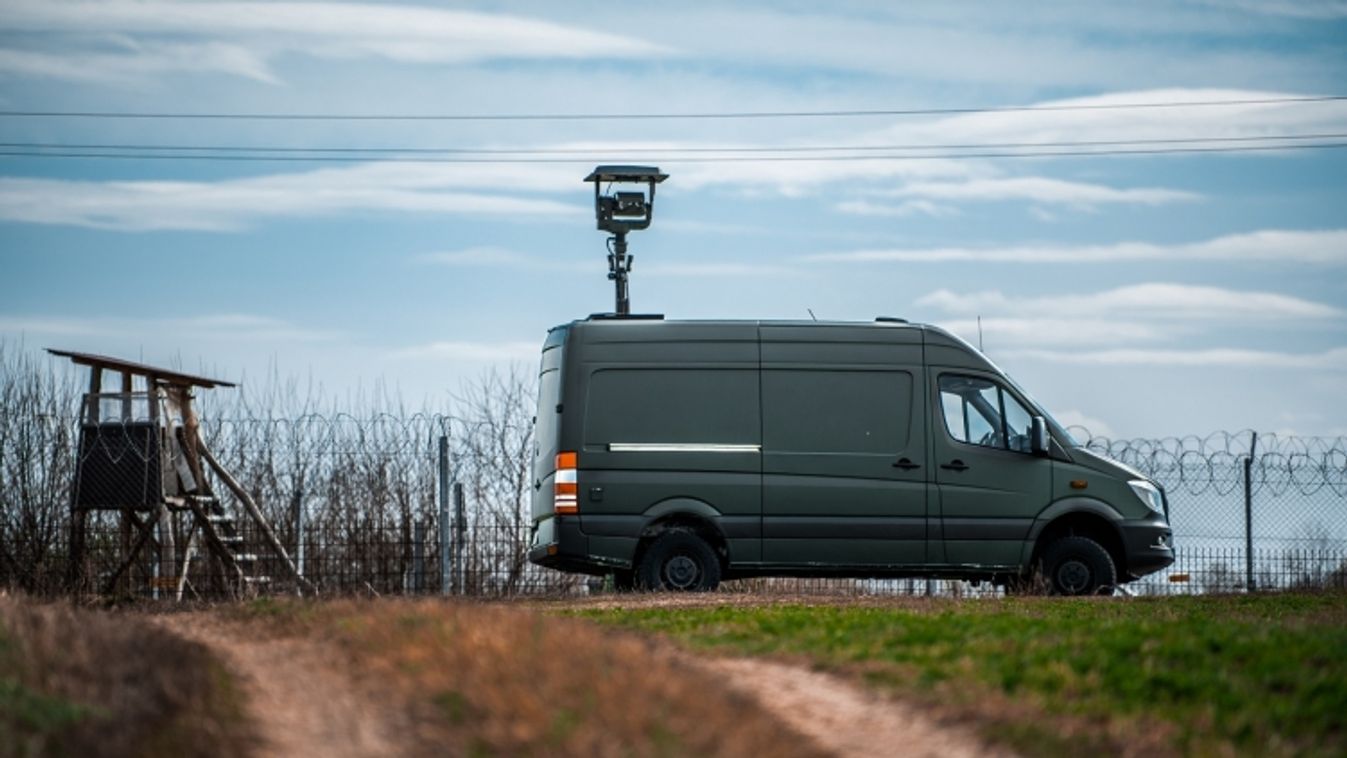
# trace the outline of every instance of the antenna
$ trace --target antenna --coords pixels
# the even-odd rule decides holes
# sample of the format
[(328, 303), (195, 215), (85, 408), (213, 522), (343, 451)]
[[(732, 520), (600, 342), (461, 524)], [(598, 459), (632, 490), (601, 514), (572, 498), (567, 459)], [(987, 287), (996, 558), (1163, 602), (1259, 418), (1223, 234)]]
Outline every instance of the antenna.
[(813, 321), (817, 321), (818, 320), (811, 308), (806, 309), (810, 316)]
[[(628, 279), (634, 257), (627, 255), (626, 233), (647, 228), (652, 221), (655, 186), (669, 177), (656, 167), (642, 166), (597, 166), (584, 180), (594, 183), (597, 229), (613, 234), (607, 241), (609, 270), (608, 278), (615, 282), (615, 313), (619, 316), (630, 315)], [(612, 184), (646, 184), (646, 191), (620, 191), (606, 195), (600, 187), (605, 182), (611, 192)]]
[(978, 345), (979, 352), (985, 352), (983, 346), (983, 334), (981, 317), (979, 314), (977, 317), (977, 326), (978, 330), (979, 346)]

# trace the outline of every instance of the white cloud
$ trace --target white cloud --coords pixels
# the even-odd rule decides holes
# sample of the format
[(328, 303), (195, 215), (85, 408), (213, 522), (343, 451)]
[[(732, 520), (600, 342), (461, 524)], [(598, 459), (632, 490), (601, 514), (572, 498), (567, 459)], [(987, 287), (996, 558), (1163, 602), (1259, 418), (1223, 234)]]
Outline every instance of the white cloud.
[[(416, 256), (414, 260), (420, 263), (460, 267), (479, 267), (525, 269), (556, 272), (600, 273), (603, 267), (602, 258), (591, 261), (573, 261), (549, 259), (540, 256), (523, 254), (509, 249), (487, 246), (480, 246), (458, 250), (437, 252)], [(767, 276), (797, 276), (800, 271), (787, 267), (768, 264), (710, 262), (654, 263), (640, 265), (639, 270), (643, 276), (660, 277), (699, 278)]]
[(1168, 339), (1173, 336), (1174, 329), (1153, 324), (1087, 317), (1055, 318), (1031, 318), (987, 316), (980, 323), (975, 319), (940, 320), (935, 324), (958, 335), (973, 344), (978, 344), (981, 331), (981, 341), (989, 351), (999, 351), (1006, 347), (1027, 346), (1048, 347), (1087, 346)]
[[(805, 197), (828, 185), (934, 178), (968, 178), (993, 175), (995, 171), (988, 165), (974, 161), (934, 159), (888, 161), (879, 159), (833, 161), (829, 160), (810, 161), (693, 163), (678, 166), (677, 189), (690, 191), (713, 186), (725, 186), (749, 190), (765, 188), (788, 197)], [(654, 155), (648, 159), (656, 163), (660, 156)]]
[[(1135, 2), (1120, 6), (1103, 3), (1000, 4), (996, 3), (831, 3), (825, 11), (744, 7), (740, 4), (679, 5), (675, 11), (634, 8), (619, 20), (636, 28), (654, 28), (698, 58), (817, 68), (834, 72), (856, 72), (914, 82), (937, 82), (946, 88), (970, 83), (984, 85), (981, 91), (1010, 91), (1032, 85), (1053, 88), (1118, 87), (1141, 81), (1295, 81), (1317, 73), (1313, 63), (1324, 58), (1321, 50), (1267, 50), (1245, 41), (1267, 31), (1259, 19), (1184, 4)], [(1224, 44), (1180, 44), (1195, 35)]]
[(1008, 296), (998, 290), (961, 294), (943, 288), (923, 296), (914, 303), (919, 307), (932, 308), (955, 314), (1012, 314), (1016, 317), (1042, 316), (1067, 319), (1104, 317), (1112, 314), (1155, 319), (1219, 319), (1260, 320), (1284, 318), (1305, 319), (1339, 318), (1346, 312), (1339, 308), (1291, 296), (1267, 292), (1229, 290), (1215, 287), (1162, 283), (1146, 283), (1085, 295), (1060, 295), (1036, 297)]
[(90, 52), (74, 55), (0, 48), (0, 72), (19, 75), (100, 84), (131, 84), (162, 71), (209, 71), (225, 73), (269, 84), (279, 84), (278, 80), (262, 56), (241, 46), (213, 42), (200, 44), (138, 44), (117, 52)]
[(765, 264), (704, 262), (690, 262), (688, 263), (657, 263), (640, 267), (641, 273), (652, 276), (702, 278), (772, 276), (791, 276), (800, 275), (798, 271), (787, 267)]
[(1118, 349), (1087, 351), (1020, 350), (1003, 353), (1004, 357), (1070, 364), (1113, 366), (1211, 367), (1330, 370), (1336, 371), (1347, 370), (1347, 347), (1338, 347), (1315, 353), (1300, 353), (1228, 348), (1206, 349)]
[(915, 215), (924, 215), (937, 218), (958, 215), (960, 211), (950, 206), (937, 204), (926, 200), (910, 200), (894, 205), (880, 204), (865, 200), (854, 200), (837, 203), (834, 207), (837, 211), (853, 215), (891, 217), (907, 217)]
[(1199, 195), (1189, 192), (1160, 188), (1139, 188), (1121, 189), (1092, 184), (1040, 177), (1019, 177), (983, 178), (960, 182), (911, 182), (901, 187), (879, 193), (890, 197), (982, 201), (1023, 200), (1088, 208), (1103, 204), (1124, 204), (1157, 205), (1200, 199)]
[(510, 249), (490, 246), (478, 246), (459, 250), (435, 252), (416, 256), (414, 261), (421, 263), (457, 267), (507, 268), (516, 269), (529, 269), (545, 271), (591, 271), (595, 269), (595, 265), (591, 263), (553, 259), (521, 253)]
[(64, 224), (126, 231), (173, 230), (238, 231), (265, 219), (321, 216), (360, 211), (386, 211), (503, 216), (531, 219), (578, 216), (586, 210), (557, 201), (458, 191), (459, 187), (478, 186), (481, 172), (473, 168), (381, 164), (208, 182), (166, 181), (81, 181), (29, 178), (0, 178), (0, 219), (38, 224)]
[(944, 248), (872, 249), (810, 255), (805, 260), (824, 262), (915, 262), (938, 263), (970, 261), (1012, 263), (1108, 263), (1126, 261), (1260, 261), (1282, 263), (1347, 264), (1347, 230), (1266, 230), (1230, 235), (1193, 243), (1165, 244), (1126, 242), (1104, 245), (1059, 246), (1049, 245), (1017, 246), (990, 248), (949, 247)]
[(1238, 101), (1262, 101), (1301, 97), (1308, 93), (1244, 89), (1194, 88), (1170, 88), (1109, 92), (1104, 94), (1033, 103), (1038, 110), (988, 112), (957, 115), (926, 122), (903, 121), (868, 135), (870, 143), (965, 144), (1004, 144), (1136, 140), (1181, 140), (1191, 138), (1219, 138), (1251, 140), (1240, 144), (1274, 144), (1256, 141), (1269, 135), (1344, 131), (1347, 126), (1347, 102), (1265, 102), (1215, 106), (1190, 104)]
[[(64, 61), (0, 56), (0, 70), (86, 80), (90, 66), (101, 64), (125, 74), (202, 69), (266, 80), (272, 78), (264, 62), (289, 52), (331, 59), (383, 58), (404, 63), (454, 63), (507, 59), (608, 59), (668, 55), (668, 48), (623, 34), (613, 34), (521, 16), (405, 5), (383, 5), (331, 2), (176, 2), (113, 0), (108, 2), (22, 1), (6, 3), (4, 25), (9, 31), (64, 34)], [(130, 47), (109, 53), (102, 42), (114, 33), (134, 42)], [(221, 49), (237, 52), (221, 56)]]
[(34, 338), (95, 338), (101, 341), (111, 338), (123, 338), (129, 335), (152, 335), (161, 343), (182, 344), (206, 341), (224, 341), (249, 344), (260, 342), (328, 342), (341, 339), (344, 335), (337, 331), (305, 327), (281, 319), (257, 314), (223, 313), (169, 318), (129, 318), (117, 316), (73, 317), (30, 315), (0, 315), (0, 334), (23, 335)]
[(541, 346), (538, 341), (510, 341), (488, 342), (458, 341), (436, 341), (393, 350), (388, 357), (395, 360), (432, 360), (440, 362), (493, 363), (520, 361), (536, 361)]

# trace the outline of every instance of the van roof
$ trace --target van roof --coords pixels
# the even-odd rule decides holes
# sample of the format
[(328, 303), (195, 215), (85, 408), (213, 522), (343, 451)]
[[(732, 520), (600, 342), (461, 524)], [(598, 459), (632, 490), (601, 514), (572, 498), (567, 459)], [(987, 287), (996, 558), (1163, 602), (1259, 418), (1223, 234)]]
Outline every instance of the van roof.
[(651, 336), (666, 327), (675, 327), (711, 330), (728, 327), (741, 329), (747, 326), (782, 326), (809, 329), (818, 329), (822, 332), (832, 329), (871, 329), (920, 331), (928, 349), (948, 348), (968, 357), (974, 367), (985, 368), (1004, 374), (989, 358), (965, 339), (939, 326), (882, 317), (873, 321), (827, 321), (805, 320), (731, 319), (709, 319), (665, 320), (662, 316), (638, 318), (591, 317), (552, 327), (544, 343), (544, 350), (561, 346), (568, 340), (568, 334), (573, 328), (580, 327), (587, 331), (608, 332), (610, 336), (615, 336), (610, 330), (634, 330), (629, 336), (634, 337), (644, 330), (657, 330)]
[(622, 323), (633, 322), (658, 322), (684, 324), (739, 324), (784, 325), (882, 326), (899, 326), (926, 327), (930, 325), (910, 322), (906, 319), (889, 316), (878, 316), (872, 321), (822, 320), (814, 319), (668, 319), (662, 314), (640, 314), (618, 315), (610, 313), (596, 313), (572, 323), (589, 322)]
[[(612, 314), (595, 314), (588, 317), (554, 327), (549, 330), (549, 337), (556, 332), (556, 339), (565, 339), (564, 333), (574, 326), (584, 324), (592, 328), (610, 329), (635, 328), (655, 328), (659, 324), (712, 328), (716, 327), (753, 325), (802, 327), (809, 328), (844, 328), (907, 329), (920, 330), (928, 334), (968, 348), (975, 353), (980, 354), (972, 345), (962, 338), (941, 327), (929, 324), (910, 322), (904, 319), (881, 316), (872, 321), (815, 320), (795, 319), (665, 319), (662, 314), (617, 317)], [(548, 344), (552, 344), (553, 340), (549, 339)]]

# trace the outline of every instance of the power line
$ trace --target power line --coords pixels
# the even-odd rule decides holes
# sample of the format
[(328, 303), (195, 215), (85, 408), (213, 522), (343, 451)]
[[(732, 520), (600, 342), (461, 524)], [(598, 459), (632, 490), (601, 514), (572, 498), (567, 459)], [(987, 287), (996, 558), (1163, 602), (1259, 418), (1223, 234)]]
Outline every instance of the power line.
[(1270, 142), (1347, 139), (1347, 132), (1329, 133), (1227, 137), (1193, 137), (1104, 140), (930, 144), (773, 146), (662, 147), (531, 148), (367, 147), (305, 147), (225, 145), (0, 142), (0, 149), (72, 151), (143, 151), (248, 153), (413, 154), (498, 155), (593, 155), (763, 153), (862, 152), (936, 150), (970, 150), (1104, 147), (1227, 143), (1265, 143)]
[[(1185, 154), (1241, 153), (1345, 148), (1347, 142), (1205, 147), (988, 152), (806, 156), (794, 155), (762, 156), (672, 157), (660, 159), (662, 163), (745, 163), (936, 160), (1127, 156)], [(593, 159), (532, 157), (514, 158), (401, 157), (396, 156), (373, 158), (342, 155), (312, 155), (180, 154), (156, 152), (51, 152), (0, 150), (0, 157), (25, 158), (166, 160), (189, 161), (358, 163), (513, 164), (590, 164)]]
[(628, 113), (405, 114), (226, 113), (75, 111), (1, 110), (0, 117), (21, 118), (225, 120), (290, 121), (585, 121), (612, 120), (685, 120), (877, 117), (892, 117), (1021, 112), (1099, 111), (1142, 109), (1155, 109), (1334, 102), (1347, 100), (1347, 95), (1290, 97), (1161, 102), (1079, 104), (946, 108), (876, 109), (663, 113)]

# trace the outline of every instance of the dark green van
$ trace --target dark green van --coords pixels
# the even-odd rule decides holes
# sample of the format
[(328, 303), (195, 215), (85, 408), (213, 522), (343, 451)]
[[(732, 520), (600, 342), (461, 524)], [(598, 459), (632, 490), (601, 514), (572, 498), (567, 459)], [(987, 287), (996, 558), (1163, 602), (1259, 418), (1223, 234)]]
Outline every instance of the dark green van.
[(873, 323), (705, 321), (594, 317), (551, 329), (543, 347), (535, 435), (531, 561), (558, 569), (598, 575), (613, 573), (619, 588), (710, 590), (723, 579), (758, 576), (940, 577), (1017, 586), (1039, 570), (1055, 593), (1095, 595), (1174, 562), (1163, 489), (1135, 470), (1086, 450), (999, 369), (966, 342), (936, 327), (883, 318)]

